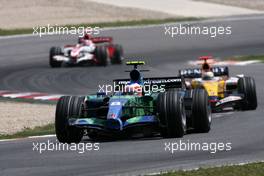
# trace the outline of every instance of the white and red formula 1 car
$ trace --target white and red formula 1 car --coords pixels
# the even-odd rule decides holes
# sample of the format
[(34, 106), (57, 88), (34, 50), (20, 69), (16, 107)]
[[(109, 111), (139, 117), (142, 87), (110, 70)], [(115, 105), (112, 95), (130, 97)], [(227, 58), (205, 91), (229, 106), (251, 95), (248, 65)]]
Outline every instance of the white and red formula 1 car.
[(109, 62), (109, 61), (113, 64), (122, 64), (123, 56), (123, 50), (122, 46), (117, 44), (113, 44), (113, 37), (93, 37), (89, 34), (85, 34), (84, 37), (78, 39), (78, 44), (72, 45), (66, 45), (63, 47), (51, 47), (50, 52), (49, 59), (49, 63), (51, 67), (60, 67), (64, 64), (69, 66), (80, 65), (95, 65), (106, 66)]

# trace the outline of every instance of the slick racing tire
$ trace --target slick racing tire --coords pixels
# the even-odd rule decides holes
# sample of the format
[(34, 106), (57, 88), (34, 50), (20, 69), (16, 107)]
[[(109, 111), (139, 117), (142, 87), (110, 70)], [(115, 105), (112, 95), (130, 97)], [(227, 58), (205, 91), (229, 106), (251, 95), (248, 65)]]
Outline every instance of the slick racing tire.
[(160, 120), (161, 126), (161, 133), (162, 137), (166, 138), (170, 138), (183, 137), (183, 136), (186, 132), (186, 116), (184, 106), (183, 97), (181, 97), (177, 91), (167, 91), (169, 92), (164, 92), (159, 94), (158, 96), (157, 103), (157, 110), (158, 116)]
[(117, 44), (118, 45), (114, 45), (114, 51), (113, 55), (111, 59), (111, 63), (114, 64), (122, 64), (123, 53), (123, 49), (122, 46)]
[(62, 55), (62, 51), (60, 47), (51, 47), (49, 57), (49, 63), (52, 68), (62, 67), (61, 66), (62, 62), (54, 60), (54, 59), (53, 57), (57, 55)]
[(206, 133), (210, 131), (211, 125), (212, 116), (211, 111), (211, 106), (208, 97), (207, 91), (203, 89), (194, 89), (192, 93), (193, 94), (192, 99), (192, 114), (193, 124), (195, 131), (203, 133)]
[(157, 113), (160, 123), (161, 129), (160, 127), (160, 132), (162, 137), (166, 137), (167, 135), (167, 130), (166, 125), (167, 123), (165, 115), (166, 115), (165, 110), (165, 105), (164, 105), (166, 100), (165, 97), (166, 99), (165, 95), (166, 97), (166, 92), (161, 92), (163, 93), (159, 93), (156, 104), (157, 108)]
[(107, 50), (105, 46), (97, 46), (95, 52), (96, 59), (98, 60), (98, 65), (103, 66), (107, 66), (108, 62), (108, 54)]
[(59, 99), (59, 100), (56, 107), (55, 122), (55, 130), (58, 141), (62, 143), (78, 143), (82, 140), (83, 134), (83, 130), (79, 128), (73, 126), (69, 126), (69, 122), (68, 121), (70, 117), (74, 117), (78, 118), (80, 116), (81, 112), (82, 104), (84, 101), (84, 97), (70, 96), (64, 96)]
[(256, 89), (255, 80), (253, 78), (249, 77), (243, 77), (238, 80), (238, 93), (240, 93), (244, 95), (244, 98), (241, 102), (241, 109), (244, 110), (255, 110), (257, 107), (257, 100)]

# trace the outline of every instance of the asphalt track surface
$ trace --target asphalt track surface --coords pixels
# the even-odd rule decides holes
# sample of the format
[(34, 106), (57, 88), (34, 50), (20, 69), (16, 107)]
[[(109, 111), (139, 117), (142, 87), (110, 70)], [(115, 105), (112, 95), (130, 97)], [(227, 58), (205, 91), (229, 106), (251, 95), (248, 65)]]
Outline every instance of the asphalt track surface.
[[(21, 139), (23, 140), (0, 142), (0, 175), (41, 175), (45, 176), (54, 175), (135, 175), (175, 169), (185, 169), (206, 166), (264, 160), (263, 113), (263, 89), (264, 85), (263, 76), (264, 69), (262, 64), (239, 67), (231, 67), (231, 74), (243, 73), (252, 76), (256, 79), (259, 104), (257, 111), (237, 112), (215, 115), (212, 124), (212, 130), (207, 134), (189, 134), (180, 139), (162, 139), (158, 138), (129, 140), (106, 142), (100, 142), (100, 151), (87, 151), (81, 155), (74, 151), (48, 151), (41, 153), (32, 150), (33, 143), (51, 141), (56, 142), (56, 138)], [(177, 70), (185, 65), (187, 60), (194, 59), (201, 55), (227, 56), (249, 54), (264, 54), (264, 39), (263, 35), (264, 21), (264, 16), (258, 16), (257, 18), (228, 20), (204, 23), (201, 25), (232, 26), (232, 35), (213, 38), (206, 36), (184, 36), (173, 38), (164, 35), (164, 27), (136, 28), (104, 31), (102, 34), (113, 36), (116, 42), (123, 45), (127, 58), (144, 59), (147, 63), (146, 69), (152, 70), (144, 76), (171, 76), (177, 74)], [(0, 39), (0, 90), (32, 91), (67, 94), (81, 94), (92, 93), (98, 89), (98, 84), (111, 83), (110, 79), (119, 78), (125, 78), (126, 74), (122, 71), (127, 70), (126, 66), (111, 65), (107, 67), (84, 67), (51, 69), (48, 65), (48, 52), (50, 47), (70, 43), (75, 43), (76, 38), (72, 36), (46, 36), (41, 38), (35, 37), (10, 38)], [(232, 143), (232, 151), (218, 151), (214, 154), (207, 151), (176, 151), (172, 153), (164, 150), (166, 143), (180, 142), (180, 140), (187, 142), (212, 143), (217, 142)], [(85, 139), (86, 144), (91, 142)]]

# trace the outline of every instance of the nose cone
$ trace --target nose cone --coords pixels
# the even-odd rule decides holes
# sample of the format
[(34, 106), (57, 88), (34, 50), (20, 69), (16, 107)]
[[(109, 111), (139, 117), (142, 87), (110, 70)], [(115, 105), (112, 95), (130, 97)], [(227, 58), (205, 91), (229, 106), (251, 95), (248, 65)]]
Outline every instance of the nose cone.
[(122, 120), (121, 119), (122, 115), (122, 111), (123, 105), (129, 100), (125, 99), (121, 99), (117, 98), (119, 99), (114, 99), (110, 100), (109, 104), (109, 108), (107, 116), (107, 127), (113, 129), (122, 130), (123, 124)]
[(112, 101), (111, 103), (110, 101), (108, 113), (107, 115), (107, 119), (115, 119), (120, 118), (122, 111), (122, 102), (118, 101)]
[(217, 97), (218, 95), (218, 82), (217, 82), (207, 81), (209, 82), (205, 82), (204, 81), (203, 86), (207, 92), (208, 93), (208, 97), (209, 96)]
[(113, 105), (114, 103), (110, 104), (109, 109), (107, 116), (107, 122), (106, 124), (107, 128), (112, 129), (118, 130), (122, 130), (122, 126), (123, 126), (122, 122), (120, 118), (122, 114), (122, 106), (120, 102), (116, 102), (115, 101), (115, 105)]

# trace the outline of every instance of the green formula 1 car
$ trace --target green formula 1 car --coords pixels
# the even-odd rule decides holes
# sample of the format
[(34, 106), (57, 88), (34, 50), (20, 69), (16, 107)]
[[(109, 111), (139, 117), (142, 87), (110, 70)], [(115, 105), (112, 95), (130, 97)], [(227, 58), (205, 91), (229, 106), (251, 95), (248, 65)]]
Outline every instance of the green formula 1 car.
[(122, 79), (114, 80), (115, 91), (110, 95), (100, 92), (95, 95), (79, 96), (64, 96), (60, 98), (57, 104), (55, 121), (56, 135), (59, 141), (65, 143), (79, 143), (84, 135), (88, 135), (90, 139), (96, 140), (102, 137), (117, 138), (115, 137), (149, 136), (160, 134), (163, 138), (169, 138), (182, 137), (189, 130), (194, 130), (197, 132), (209, 132), (211, 123), (211, 108), (206, 91), (202, 89), (186, 90), (181, 77), (168, 77), (146, 78), (142, 78), (142, 71), (136, 67), (145, 63), (141, 61), (135, 61), (126, 63), (135, 67), (130, 72), (130, 79)]

